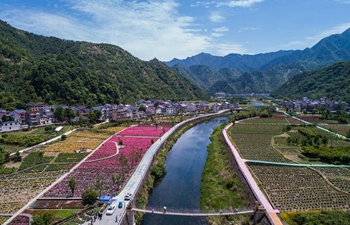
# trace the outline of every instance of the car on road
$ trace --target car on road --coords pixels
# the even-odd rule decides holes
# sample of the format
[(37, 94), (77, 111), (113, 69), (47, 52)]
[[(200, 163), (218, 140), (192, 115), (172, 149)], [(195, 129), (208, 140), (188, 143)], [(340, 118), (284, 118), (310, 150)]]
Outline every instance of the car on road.
[(116, 205), (112, 205), (108, 206), (108, 208), (106, 212), (106, 215), (112, 215), (116, 209)]
[(124, 198), (125, 201), (129, 201), (131, 198), (132, 194), (131, 193), (127, 193)]
[(118, 208), (122, 208), (123, 206), (123, 201), (119, 201), (118, 206)]

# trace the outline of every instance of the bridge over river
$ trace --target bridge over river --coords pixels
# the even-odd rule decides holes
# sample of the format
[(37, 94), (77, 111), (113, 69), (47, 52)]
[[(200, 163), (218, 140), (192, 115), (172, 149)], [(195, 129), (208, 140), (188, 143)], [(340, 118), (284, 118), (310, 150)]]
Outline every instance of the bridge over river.
[(167, 209), (165, 210), (160, 210), (146, 209), (132, 208), (131, 210), (133, 211), (147, 213), (159, 214), (166, 215), (185, 216), (200, 216), (204, 217), (211, 216), (222, 216), (231, 215), (248, 214), (252, 214), (256, 211), (254, 210), (242, 210), (234, 211), (226, 212), (228, 211), (208, 212), (202, 212), (198, 210), (192, 211), (186, 211), (188, 212), (183, 211)]

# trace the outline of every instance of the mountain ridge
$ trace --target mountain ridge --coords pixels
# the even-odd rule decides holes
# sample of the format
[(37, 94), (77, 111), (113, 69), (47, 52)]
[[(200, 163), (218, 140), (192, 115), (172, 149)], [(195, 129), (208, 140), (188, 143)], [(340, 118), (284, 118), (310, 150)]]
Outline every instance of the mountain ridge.
[[(277, 52), (253, 55), (247, 55), (231, 54), (224, 56), (214, 56), (204, 53), (181, 60), (173, 60), (165, 63), (169, 66), (175, 63), (182, 65), (189, 68), (194, 66), (194, 62), (203, 64), (197, 64), (197, 69), (201, 66), (210, 67), (218, 71), (226, 68), (235, 69), (237, 72), (232, 76), (227, 76), (223, 79), (216, 80), (219, 83), (214, 83), (204, 88), (207, 93), (213, 94), (225, 90), (232, 90), (231, 94), (254, 92), (271, 92), (275, 90), (295, 75), (304, 72), (318, 69), (340, 61), (346, 61), (350, 60), (350, 28), (339, 34), (334, 34), (324, 38), (310, 48), (306, 48), (303, 50), (281, 50)], [(183, 72), (187, 70), (182, 69), (180, 73), (186, 76), (194, 82), (203, 81), (207, 81), (201, 72), (197, 72), (191, 68), (191, 78)], [(228, 66), (231, 61), (227, 60), (230, 56), (237, 60)], [(248, 60), (260, 59), (257, 62), (253, 63)], [(171, 66), (176, 70), (181, 66)], [(218, 65), (225, 65), (226, 67), (219, 68)], [(267, 56), (264, 60), (260, 58)]]
[(141, 98), (149, 99), (156, 98), (175, 100), (207, 99), (208, 97), (200, 88), (185, 77), (158, 60), (144, 61), (138, 59), (125, 50), (115, 45), (73, 41), (38, 35), (14, 28), (0, 20), (0, 77), (0, 108), (12, 109), (24, 107), (24, 103), (35, 102), (44, 102), (52, 104), (83, 105), (96, 105), (110, 103), (132, 103)]

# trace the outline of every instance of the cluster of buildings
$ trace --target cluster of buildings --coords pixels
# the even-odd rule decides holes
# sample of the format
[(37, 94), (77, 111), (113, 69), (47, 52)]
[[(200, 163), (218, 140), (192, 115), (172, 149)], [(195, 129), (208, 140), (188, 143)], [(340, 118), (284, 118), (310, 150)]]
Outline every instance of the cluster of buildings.
[(280, 102), (280, 105), (287, 108), (291, 109), (296, 112), (301, 112), (305, 111), (307, 112), (311, 112), (318, 109), (326, 109), (333, 113), (335, 113), (340, 110), (344, 110), (345, 111), (350, 112), (350, 108), (349, 104), (343, 101), (339, 100), (329, 100), (325, 98), (320, 98), (319, 100), (309, 99), (307, 97), (303, 97), (303, 98), (299, 100), (285, 101)]
[[(91, 108), (87, 108), (83, 106), (76, 106), (70, 107), (76, 116), (72, 121), (78, 121), (82, 117), (88, 119), (88, 116), (91, 110), (101, 111), (101, 116), (100, 120), (108, 119), (113, 121), (129, 119), (136, 119), (138, 120), (146, 117), (155, 116), (170, 116), (180, 114), (191, 114), (213, 112), (217, 112), (223, 109), (234, 109), (239, 107), (237, 103), (232, 104), (227, 102), (210, 104), (204, 101), (200, 102), (194, 102), (182, 101), (173, 103), (168, 100), (140, 100), (133, 105), (126, 105), (122, 104), (114, 105), (108, 104), (101, 106), (96, 106)], [(0, 108), (0, 132), (6, 132), (19, 130), (34, 126), (45, 126), (57, 122), (54, 116), (54, 112), (57, 106), (54, 106), (43, 103), (36, 103), (32, 104), (26, 104), (24, 109), (17, 109), (10, 112)], [(64, 105), (59, 105), (64, 109), (69, 106)], [(11, 118), (11, 120), (2, 120), (5, 118)]]

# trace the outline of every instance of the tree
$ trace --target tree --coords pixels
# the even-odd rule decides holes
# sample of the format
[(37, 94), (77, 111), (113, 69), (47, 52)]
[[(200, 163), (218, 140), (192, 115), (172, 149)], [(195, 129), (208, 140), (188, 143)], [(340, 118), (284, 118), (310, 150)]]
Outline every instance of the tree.
[(93, 205), (96, 201), (99, 195), (98, 195), (97, 191), (94, 190), (90, 188), (86, 189), (82, 194), (82, 204), (85, 205)]
[(66, 140), (67, 136), (63, 134), (61, 137), (61, 141), (62, 141)]
[(76, 182), (73, 178), (69, 180), (69, 186), (71, 190), (72, 194), (73, 197), (74, 195), (74, 193)]
[(33, 220), (31, 223), (31, 225), (50, 225), (54, 218), (54, 215), (48, 212), (46, 212), (43, 214), (34, 215)]
[(64, 115), (64, 111), (62, 107), (63, 106), (59, 106), (55, 109), (54, 114), (54, 115), (57, 120), (57, 121), (62, 122), (64, 121), (65, 113)]
[(95, 185), (95, 188), (100, 192), (97, 194), (101, 195), (101, 192), (103, 188), (103, 183), (101, 179), (99, 178), (101, 177), (97, 177)]
[(64, 111), (65, 117), (67, 117), (69, 123), (71, 123), (71, 119), (75, 117), (76, 115), (74, 111), (73, 112), (72, 108), (68, 107), (70, 108), (67, 107)]
[(146, 106), (142, 104), (139, 106), (139, 111), (144, 111), (145, 113), (146, 109)]
[(91, 123), (96, 123), (98, 119), (99, 120), (101, 118), (102, 114), (102, 112), (98, 110), (91, 110), (89, 113), (89, 119)]
[(13, 159), (14, 162), (20, 162), (21, 160), (22, 159), (19, 151), (16, 151), (15, 156)]

